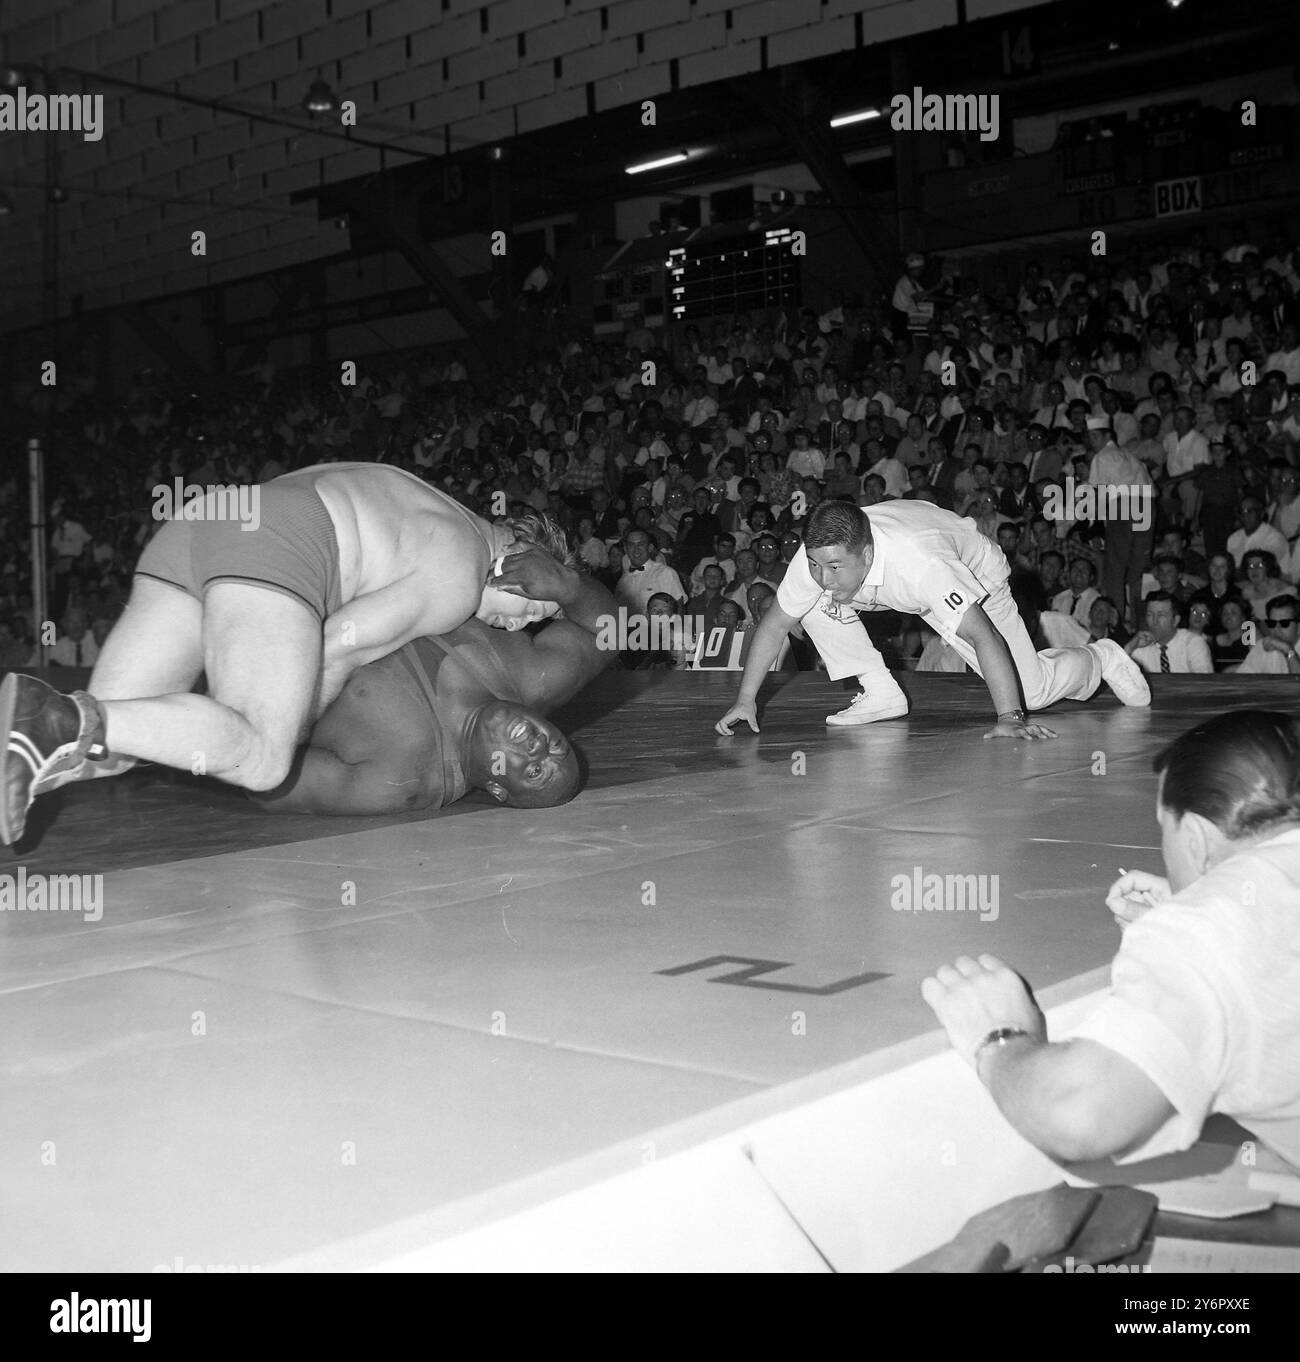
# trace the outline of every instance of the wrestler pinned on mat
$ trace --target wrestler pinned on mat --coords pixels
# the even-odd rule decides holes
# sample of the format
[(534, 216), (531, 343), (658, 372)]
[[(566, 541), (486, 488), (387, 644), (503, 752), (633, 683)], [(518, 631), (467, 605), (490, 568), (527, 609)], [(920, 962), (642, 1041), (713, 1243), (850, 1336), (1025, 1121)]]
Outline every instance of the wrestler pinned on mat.
[(436, 808), (454, 802), (474, 788), (483, 789), (499, 803), (528, 809), (565, 803), (579, 790), (580, 770), (576, 753), (563, 733), (543, 717), (572, 696), (619, 657), (617, 652), (599, 646), (600, 622), (615, 613), (614, 596), (594, 578), (562, 564), (541, 548), (531, 547), (507, 558), (492, 582), (512, 600), (557, 601), (564, 614), (533, 633), (492, 629), (476, 618), (441, 636), (417, 639), (387, 657), (358, 669), (315, 725), (281, 788), (257, 797), (269, 810), (354, 815)]
[[(488, 582), (490, 566), (522, 544), (538, 543), (557, 559), (568, 555), (563, 536), (543, 515), (492, 525), (413, 475), (382, 464), (337, 463), (301, 469), (260, 486), (260, 522), (254, 533), (218, 517), (166, 522), (148, 544), (137, 566), (126, 611), (104, 643), (86, 692), (65, 696), (35, 678), (11, 674), (0, 687), (0, 840), (11, 845), (21, 837), (33, 798), (70, 781), (117, 774), (139, 759), (204, 774), (253, 791), (270, 791), (283, 783), (309, 722), (337, 697), (351, 673), (420, 637), (447, 633), (477, 615), (507, 629), (557, 613), (557, 603), (533, 601)], [(207, 694), (192, 693), (201, 675), (206, 676)]]

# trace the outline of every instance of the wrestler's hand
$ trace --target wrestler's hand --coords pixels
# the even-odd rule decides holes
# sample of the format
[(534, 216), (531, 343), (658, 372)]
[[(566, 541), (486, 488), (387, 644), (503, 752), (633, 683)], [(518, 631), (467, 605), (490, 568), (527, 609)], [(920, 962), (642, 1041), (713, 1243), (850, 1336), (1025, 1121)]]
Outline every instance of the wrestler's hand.
[(1004, 719), (998, 721), (994, 728), (984, 734), (985, 740), (1001, 738), (1033, 740), (1053, 739), (1057, 737), (1056, 731), (1037, 723), (1024, 722), (1012, 719)]
[(534, 600), (558, 602), (561, 606), (571, 599), (580, 581), (580, 573), (560, 563), (548, 552), (535, 546), (529, 546), (521, 551), (505, 556), (499, 573), (490, 571), (485, 584)]
[(1172, 891), (1168, 880), (1161, 876), (1142, 871), (1125, 871), (1111, 886), (1107, 894), (1106, 903), (1121, 928), (1135, 921), (1157, 904), (1170, 899)]
[(752, 702), (737, 701), (715, 726), (715, 731), (724, 736), (732, 736), (732, 724), (744, 720), (755, 733), (760, 731), (758, 727), (756, 705)]
[(1039, 1040), (1046, 1040), (1046, 1022), (1024, 981), (998, 958), (984, 953), (978, 960), (962, 956), (951, 965), (944, 965), (922, 983), (921, 994), (943, 1025), (955, 1050), (967, 1063), (974, 1064), (974, 1051), (990, 1032), (1003, 1027), (1021, 1028)]

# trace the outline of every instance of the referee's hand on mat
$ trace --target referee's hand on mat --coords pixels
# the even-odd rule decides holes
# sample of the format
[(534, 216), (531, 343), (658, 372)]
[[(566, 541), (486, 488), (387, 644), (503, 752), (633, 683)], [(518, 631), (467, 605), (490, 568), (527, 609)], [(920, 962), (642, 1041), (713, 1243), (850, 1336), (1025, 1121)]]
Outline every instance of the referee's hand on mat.
[(724, 736), (732, 736), (732, 727), (735, 723), (744, 720), (755, 733), (759, 732), (756, 707), (754, 703), (737, 701), (715, 726), (715, 731)]
[(1053, 739), (1057, 737), (1056, 731), (1041, 724), (1011, 719), (997, 721), (994, 728), (985, 733), (985, 739), (1006, 738), (1012, 739), (1039, 740)]

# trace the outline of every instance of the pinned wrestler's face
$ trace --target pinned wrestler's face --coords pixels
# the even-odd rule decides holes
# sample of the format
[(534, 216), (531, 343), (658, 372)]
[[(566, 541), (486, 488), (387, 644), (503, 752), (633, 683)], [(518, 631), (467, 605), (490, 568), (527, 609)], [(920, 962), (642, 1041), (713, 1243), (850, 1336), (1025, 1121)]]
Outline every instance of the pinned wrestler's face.
[(467, 771), (473, 784), (486, 790), (497, 802), (519, 808), (552, 807), (569, 801), (578, 791), (580, 776), (576, 754), (563, 733), (551, 723), (509, 702), (494, 700), (483, 706), (473, 729)]

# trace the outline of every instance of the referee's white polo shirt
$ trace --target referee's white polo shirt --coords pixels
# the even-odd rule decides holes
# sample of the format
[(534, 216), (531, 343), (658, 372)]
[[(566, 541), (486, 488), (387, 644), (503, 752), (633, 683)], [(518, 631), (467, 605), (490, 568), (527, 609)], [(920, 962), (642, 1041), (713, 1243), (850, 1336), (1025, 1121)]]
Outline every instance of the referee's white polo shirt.
[[(1003, 551), (976, 528), (975, 522), (924, 501), (899, 501), (873, 506), (867, 514), (875, 549), (872, 564), (852, 603), (842, 609), (850, 621), (855, 610), (893, 610), (922, 617), (945, 639), (951, 641), (968, 607), (982, 603), (1010, 577), (1009, 564)], [(792, 560), (777, 591), (777, 603), (787, 614), (801, 618), (829, 601), (829, 592), (823, 591), (811, 575), (805, 548), (801, 546)]]

